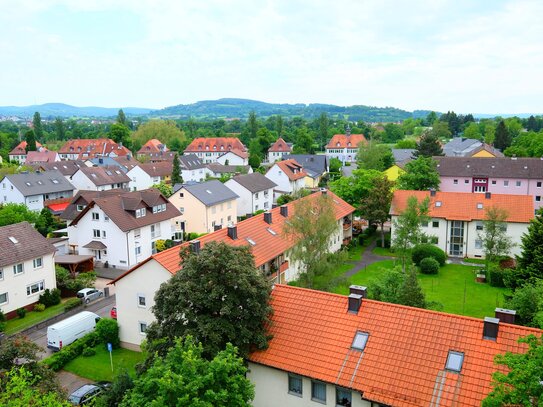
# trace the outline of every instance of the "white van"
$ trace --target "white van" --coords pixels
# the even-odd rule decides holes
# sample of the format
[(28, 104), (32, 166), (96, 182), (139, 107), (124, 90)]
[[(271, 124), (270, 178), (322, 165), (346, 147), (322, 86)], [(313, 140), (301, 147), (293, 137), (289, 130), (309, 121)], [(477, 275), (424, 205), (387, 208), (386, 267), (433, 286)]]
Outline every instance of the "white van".
[(83, 311), (57, 323), (48, 327), (47, 332), (47, 347), (57, 351), (63, 347), (72, 343), (76, 340), (93, 331), (100, 318), (97, 314), (87, 311)]

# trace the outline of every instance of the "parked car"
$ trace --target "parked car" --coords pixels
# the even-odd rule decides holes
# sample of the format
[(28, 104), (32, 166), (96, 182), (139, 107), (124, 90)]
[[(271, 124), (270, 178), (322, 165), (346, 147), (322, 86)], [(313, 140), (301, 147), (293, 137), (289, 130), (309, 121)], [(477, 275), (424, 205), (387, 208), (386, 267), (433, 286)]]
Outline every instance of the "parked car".
[(110, 317), (113, 319), (117, 319), (117, 310), (115, 305), (114, 308), (113, 306), (110, 312)]
[(86, 288), (79, 290), (77, 293), (77, 298), (80, 298), (82, 302), (86, 303), (87, 304), (94, 300), (95, 300), (103, 296), (103, 292), (100, 290), (93, 288)]
[(96, 382), (98, 383), (84, 385), (77, 389), (70, 395), (68, 399), (71, 404), (79, 406), (90, 404), (94, 401), (94, 399), (105, 391), (110, 388), (111, 384), (110, 382)]
[(95, 329), (96, 323), (101, 319), (97, 314), (87, 311), (83, 311), (48, 327), (47, 332), (47, 347), (59, 352), (62, 347), (72, 343)]

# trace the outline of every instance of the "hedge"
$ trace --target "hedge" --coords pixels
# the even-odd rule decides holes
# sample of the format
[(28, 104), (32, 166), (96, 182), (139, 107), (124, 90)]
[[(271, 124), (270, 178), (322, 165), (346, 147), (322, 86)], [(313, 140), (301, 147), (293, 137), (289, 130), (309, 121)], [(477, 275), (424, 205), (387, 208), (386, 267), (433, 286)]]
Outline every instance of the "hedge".
[(507, 280), (507, 274), (511, 273), (510, 269), (502, 269), (497, 265), (493, 264), (488, 266), (486, 273), (487, 280), (491, 286), (498, 287), (506, 287), (505, 281)]
[(414, 247), (412, 251), (412, 260), (415, 265), (419, 265), (422, 260), (426, 258), (430, 257), (434, 259), (438, 262), (440, 266), (444, 266), (446, 261), (447, 256), (444, 251), (437, 247), (431, 244), (421, 244)]
[(439, 268), (439, 263), (432, 257), (428, 257), (421, 260), (419, 265), (421, 273), (426, 274), (438, 274)]

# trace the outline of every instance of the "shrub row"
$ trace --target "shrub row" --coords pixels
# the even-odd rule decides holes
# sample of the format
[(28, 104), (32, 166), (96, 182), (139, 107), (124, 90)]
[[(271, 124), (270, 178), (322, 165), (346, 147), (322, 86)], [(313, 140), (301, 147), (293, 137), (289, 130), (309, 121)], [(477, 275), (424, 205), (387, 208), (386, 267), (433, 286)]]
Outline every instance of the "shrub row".
[(444, 266), (446, 261), (447, 256), (444, 251), (437, 247), (431, 244), (421, 244), (414, 247), (412, 251), (412, 260), (415, 265), (419, 265), (422, 260), (426, 258), (432, 258), (438, 262), (440, 266)]
[(64, 305), (64, 311), (66, 312), (79, 306), (83, 304), (79, 298), (72, 298), (68, 300), (67, 300)]

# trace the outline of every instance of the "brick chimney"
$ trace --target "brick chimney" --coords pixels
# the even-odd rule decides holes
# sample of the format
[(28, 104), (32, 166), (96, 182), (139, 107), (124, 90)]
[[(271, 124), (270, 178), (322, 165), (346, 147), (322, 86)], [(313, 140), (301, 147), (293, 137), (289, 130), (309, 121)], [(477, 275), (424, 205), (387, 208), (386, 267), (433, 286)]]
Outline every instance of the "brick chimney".
[(502, 308), (496, 308), (495, 311), (495, 318), (499, 319), (500, 322), (506, 323), (515, 324), (516, 315), (516, 311)]
[(483, 334), (483, 339), (491, 340), (496, 341), (498, 334), (499, 328), (499, 324), (500, 320), (496, 318), (489, 317), (485, 317), (484, 319)]
[(272, 224), (272, 213), (268, 211), (264, 213), (264, 221), (269, 224)]
[(281, 206), (280, 207), (280, 214), (284, 217), (288, 217), (288, 207), (287, 205), (283, 205)]
[(361, 295), (363, 299), (364, 298), (367, 298), (367, 287), (358, 285), (350, 285), (349, 290), (349, 294), (354, 294)]
[(199, 254), (200, 250), (200, 241), (198, 240), (194, 240), (190, 242), (190, 248), (191, 252), (196, 253), (194, 254)]
[(351, 313), (358, 314), (358, 312), (362, 302), (362, 295), (358, 294), (350, 294), (348, 297), (348, 312)]
[(235, 240), (238, 238), (237, 235), (237, 226), (235, 225), (229, 225), (228, 228), (227, 232), (228, 236), (229, 237), (233, 240)]

